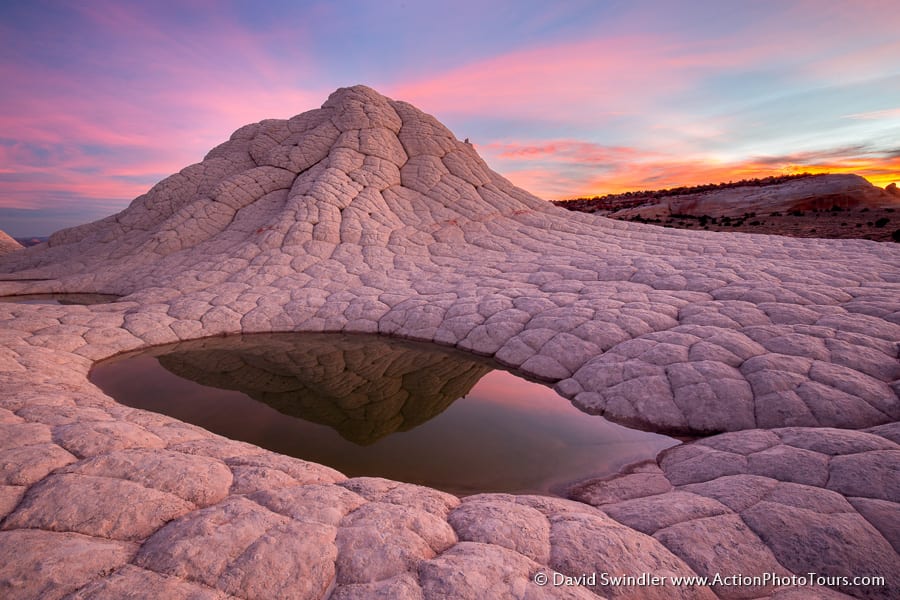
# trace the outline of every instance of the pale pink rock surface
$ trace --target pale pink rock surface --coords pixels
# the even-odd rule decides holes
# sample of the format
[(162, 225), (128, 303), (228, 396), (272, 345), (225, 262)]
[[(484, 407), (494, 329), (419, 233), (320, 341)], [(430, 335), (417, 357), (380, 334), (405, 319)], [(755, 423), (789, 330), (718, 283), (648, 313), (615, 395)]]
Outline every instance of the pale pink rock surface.
[(15, 510), (1, 524), (4, 529), (30, 528), (64, 532), (70, 531), (102, 538), (125, 540), (142, 540), (170, 520), (191, 511), (195, 506), (172, 495), (156, 491), (125, 480), (69, 474), (50, 475), (31, 488)]
[(206, 586), (175, 577), (161, 575), (129, 564), (116, 571), (107, 577), (95, 581), (67, 597), (73, 600), (118, 600), (144, 594), (149, 591), (157, 597), (175, 600), (232, 600), (236, 597)]
[(0, 563), (0, 594), (8, 598), (61, 598), (94, 580), (101, 578), (132, 560), (136, 548), (134, 544), (103, 539), (72, 533), (58, 533), (33, 529), (0, 532), (0, 554), (5, 558)]
[[(0, 304), (0, 556), (0, 593), (4, 598), (117, 597), (133, 589), (152, 597), (197, 598), (406, 598), (503, 596), (529, 598), (650, 597), (635, 588), (596, 585), (538, 586), (536, 573), (692, 574), (734, 569), (886, 576), (883, 587), (836, 586), (855, 597), (896, 598), (900, 364), (900, 248), (865, 241), (800, 239), (671, 230), (566, 212), (510, 185), (433, 117), (361, 86), (336, 91), (320, 110), (245, 126), (201, 161), (162, 181), (118, 215), (54, 234), (49, 243), (0, 257), (0, 295), (70, 292), (125, 294), (112, 305), (70, 306)], [(348, 478), (332, 469), (217, 436), (174, 419), (120, 406), (86, 380), (92, 363), (124, 352), (215, 335), (270, 332), (364, 332), (451, 345), (546, 380), (583, 410), (647, 429), (707, 437), (667, 450), (656, 462), (604, 481), (582, 482), (575, 500), (488, 493), (465, 499), (419, 486), (374, 478)], [(740, 597), (744, 591), (666, 586), (648, 591), (664, 598)], [(755, 589), (760, 598), (843, 597), (834, 589)], [(394, 405), (383, 409), (386, 424), (398, 414)]]
[[(712, 579), (718, 573), (775, 573), (784, 578), (791, 573), (779, 564), (772, 552), (747, 526), (739, 515), (723, 514), (715, 516), (689, 519), (658, 531), (653, 535), (697, 572)], [(711, 589), (721, 598), (756, 598), (772, 592), (776, 586), (736, 586), (714, 585)], [(716, 544), (703, 543), (699, 540), (715, 538)]]

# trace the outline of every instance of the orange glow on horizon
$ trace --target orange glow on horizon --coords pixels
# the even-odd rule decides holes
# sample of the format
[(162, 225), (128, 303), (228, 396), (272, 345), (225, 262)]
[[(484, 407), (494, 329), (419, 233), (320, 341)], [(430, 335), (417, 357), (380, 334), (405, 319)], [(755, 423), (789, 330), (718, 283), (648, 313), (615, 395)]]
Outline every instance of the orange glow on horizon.
[(626, 158), (611, 172), (599, 177), (589, 177), (582, 181), (572, 181), (569, 189), (556, 173), (555, 165), (547, 165), (546, 170), (532, 164), (522, 169), (507, 170), (504, 175), (517, 185), (545, 199), (559, 200), (580, 197), (590, 197), (629, 192), (657, 190), (685, 186), (724, 183), (743, 180), (804, 173), (856, 174), (882, 189), (892, 183), (900, 184), (900, 157), (892, 157), (887, 159), (855, 158), (810, 164), (791, 163), (775, 164), (750, 160), (742, 163), (644, 161), (629, 162)]
[(684, 186), (724, 183), (746, 179), (766, 178), (772, 176), (789, 175), (805, 173), (816, 174), (853, 174), (861, 176), (873, 185), (882, 188), (892, 183), (900, 184), (900, 164), (894, 167), (881, 164), (852, 164), (842, 163), (826, 165), (790, 165), (780, 168), (773, 168), (749, 163), (745, 165), (699, 168), (692, 174), (679, 169), (672, 169), (672, 176), (653, 183), (653, 186), (644, 185), (639, 181), (630, 181), (626, 179), (602, 182), (602, 187), (577, 196), (591, 196), (644, 190), (663, 189)]

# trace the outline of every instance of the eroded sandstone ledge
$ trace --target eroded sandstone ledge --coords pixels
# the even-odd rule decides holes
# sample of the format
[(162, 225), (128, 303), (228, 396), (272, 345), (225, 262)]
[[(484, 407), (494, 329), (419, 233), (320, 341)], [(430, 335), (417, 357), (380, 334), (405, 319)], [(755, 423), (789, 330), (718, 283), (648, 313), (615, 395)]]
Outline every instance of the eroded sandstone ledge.
[[(885, 244), (678, 231), (567, 213), (512, 186), (432, 117), (361, 86), (337, 91), (320, 110), (243, 127), (202, 161), (158, 184), (119, 215), (53, 235), (48, 244), (6, 255), (0, 265), (3, 294), (73, 292), (126, 294), (118, 303), (89, 306), (0, 305), (0, 549), (0, 592), (5, 597), (118, 597), (130, 589), (174, 598), (557, 597), (843, 597), (840, 591), (807, 588), (541, 587), (533, 583), (535, 573), (762, 574), (883, 575), (884, 587), (836, 586), (855, 596), (889, 598), (898, 592), (900, 469), (900, 364), (900, 249)], [(93, 362), (130, 350), (215, 335), (275, 331), (371, 332), (447, 345), (486, 356), (550, 383), (582, 409), (646, 429), (695, 435), (732, 431), (669, 450), (657, 461), (607, 482), (586, 482), (573, 495), (580, 500), (492, 494), (461, 499), (425, 488), (377, 479), (348, 479), (331, 469), (233, 442), (170, 418), (118, 405), (85, 379)]]

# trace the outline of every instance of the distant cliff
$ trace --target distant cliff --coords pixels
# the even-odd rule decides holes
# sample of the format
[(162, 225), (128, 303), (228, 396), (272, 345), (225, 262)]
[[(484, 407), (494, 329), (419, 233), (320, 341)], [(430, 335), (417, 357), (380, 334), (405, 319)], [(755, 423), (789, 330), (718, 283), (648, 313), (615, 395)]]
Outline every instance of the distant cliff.
[(650, 192), (557, 202), (559, 206), (585, 212), (601, 212), (620, 218), (639, 216), (646, 218), (674, 215), (709, 216), (740, 216), (748, 212), (763, 213), (829, 209), (833, 207), (847, 208), (864, 207), (900, 206), (900, 193), (894, 185), (885, 190), (871, 184), (861, 176), (851, 174), (831, 175), (830, 174), (789, 178), (776, 184), (763, 179), (759, 182), (749, 182), (745, 185), (707, 186)]

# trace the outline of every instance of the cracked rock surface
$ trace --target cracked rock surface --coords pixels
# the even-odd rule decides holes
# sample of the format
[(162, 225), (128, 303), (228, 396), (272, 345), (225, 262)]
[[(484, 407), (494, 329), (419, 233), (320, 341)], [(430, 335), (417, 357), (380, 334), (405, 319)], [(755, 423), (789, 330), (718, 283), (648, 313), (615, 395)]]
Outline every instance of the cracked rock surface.
[[(339, 90), (320, 108), (286, 120), (269, 120), (243, 127), (199, 162), (162, 181), (118, 215), (53, 234), (49, 242), (0, 257), (0, 294), (99, 293), (123, 295), (117, 303), (83, 306), (0, 304), (0, 556), (0, 596), (7, 598), (118, 598), (134, 590), (171, 598), (649, 598), (892, 598), (900, 594), (900, 362), (900, 247), (859, 240), (815, 240), (665, 229), (563, 211), (511, 185), (430, 115), (361, 86)], [(567, 499), (491, 494), (460, 498), (427, 488), (375, 478), (347, 478), (333, 469), (235, 442), (165, 416), (119, 405), (86, 380), (93, 363), (132, 350), (219, 335), (259, 332), (359, 332), (437, 343), (478, 354), (550, 383), (580, 409), (644, 429), (699, 437), (609, 480), (582, 482)], [(678, 575), (802, 575), (812, 572), (831, 578), (826, 587), (778, 585), (638, 588), (597, 583), (538, 586), (533, 576), (557, 572), (575, 578), (588, 573)], [(844, 576), (884, 576), (884, 586), (860, 586), (835, 580)]]

